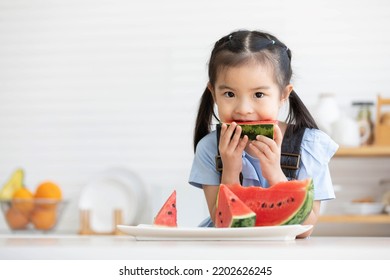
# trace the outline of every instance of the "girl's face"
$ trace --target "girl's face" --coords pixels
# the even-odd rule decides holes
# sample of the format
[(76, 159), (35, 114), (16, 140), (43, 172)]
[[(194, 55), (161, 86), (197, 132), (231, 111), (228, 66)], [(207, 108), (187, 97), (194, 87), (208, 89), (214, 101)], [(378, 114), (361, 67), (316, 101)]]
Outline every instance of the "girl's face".
[(222, 70), (218, 75), (214, 87), (209, 84), (209, 88), (212, 93), (218, 108), (218, 114), (221, 122), (229, 123), (233, 121), (237, 122), (244, 121), (276, 120), (280, 108), (288, 97), (292, 89), (292, 84), (288, 85), (282, 92), (274, 80), (273, 70), (258, 63), (251, 62), (237, 67), (229, 67)]

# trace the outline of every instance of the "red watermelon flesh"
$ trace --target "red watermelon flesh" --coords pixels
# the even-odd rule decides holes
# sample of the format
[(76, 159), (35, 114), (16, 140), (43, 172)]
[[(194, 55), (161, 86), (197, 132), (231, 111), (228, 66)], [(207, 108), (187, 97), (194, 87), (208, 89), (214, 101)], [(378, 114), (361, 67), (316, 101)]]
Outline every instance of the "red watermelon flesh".
[(304, 221), (312, 209), (313, 203), (313, 183), (311, 179), (307, 179), (305, 180), (297, 180), (281, 182), (268, 188), (264, 188), (252, 186), (248, 187), (243, 187), (237, 184), (228, 186), (250, 209), (256, 213), (256, 226), (267, 226), (287, 224), (298, 224)]
[(173, 191), (160, 210), (157, 215), (154, 219), (154, 225), (170, 227), (177, 227), (177, 219), (176, 198), (176, 191)]
[(217, 206), (215, 220), (215, 227), (221, 228), (232, 227), (252, 227), (255, 225), (256, 215), (253, 211), (234, 194), (229, 188), (224, 185), (220, 185), (217, 200)]
[(263, 120), (261, 121), (237, 121), (236, 123), (239, 125), (253, 125), (270, 124), (277, 124), (278, 122), (278, 120)]

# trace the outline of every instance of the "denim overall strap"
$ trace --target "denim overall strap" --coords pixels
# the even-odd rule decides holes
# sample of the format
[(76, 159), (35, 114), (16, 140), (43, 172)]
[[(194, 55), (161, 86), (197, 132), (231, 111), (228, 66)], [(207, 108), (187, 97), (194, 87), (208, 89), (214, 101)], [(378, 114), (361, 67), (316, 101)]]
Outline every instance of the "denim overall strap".
[(298, 129), (293, 126), (295, 125), (289, 125), (287, 128), (283, 138), (281, 149), (281, 167), (283, 172), (287, 178), (296, 179), (297, 177), (297, 171), (300, 167), (301, 149), (301, 145), (303, 136), (305, 131), (305, 127), (300, 128)]

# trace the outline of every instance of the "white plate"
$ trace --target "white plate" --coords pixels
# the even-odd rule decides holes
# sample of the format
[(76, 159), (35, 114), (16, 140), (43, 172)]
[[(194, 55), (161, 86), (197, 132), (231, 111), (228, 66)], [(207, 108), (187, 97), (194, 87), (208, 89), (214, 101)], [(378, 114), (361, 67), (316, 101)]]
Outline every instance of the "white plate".
[(114, 230), (114, 211), (118, 209), (122, 210), (123, 223), (130, 224), (138, 224), (137, 219), (140, 215), (143, 209), (143, 205), (147, 205), (147, 193), (144, 185), (137, 175), (126, 169), (122, 168), (113, 168), (99, 174), (90, 182), (84, 187), (79, 200), (79, 206), (80, 210), (90, 210), (90, 224), (93, 231), (98, 232), (110, 232)]
[(139, 224), (141, 225), (135, 226), (117, 225), (118, 229), (125, 233), (135, 237), (138, 240), (294, 240), (296, 236), (307, 231), (312, 228), (312, 225), (293, 225), (275, 226), (255, 227), (233, 228), (206, 228), (200, 227), (192, 228), (186, 227), (180, 228), (156, 227), (158, 226)]

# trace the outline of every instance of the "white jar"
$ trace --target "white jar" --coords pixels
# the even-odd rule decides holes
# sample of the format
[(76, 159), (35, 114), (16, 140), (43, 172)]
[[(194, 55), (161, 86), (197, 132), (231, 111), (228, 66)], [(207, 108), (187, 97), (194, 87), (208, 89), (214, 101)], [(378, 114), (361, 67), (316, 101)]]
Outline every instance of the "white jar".
[(347, 116), (341, 116), (337, 122), (333, 122), (332, 127), (332, 132), (331, 136), (333, 140), (337, 142), (340, 146), (351, 147), (355, 147), (360, 146), (361, 142), (359, 126), (358, 122), (352, 118)]
[(319, 95), (319, 97), (316, 106), (314, 107), (313, 116), (319, 127), (323, 131), (330, 135), (332, 134), (332, 126), (335, 121), (339, 119), (340, 115), (340, 110), (335, 97), (333, 93), (323, 93)]

